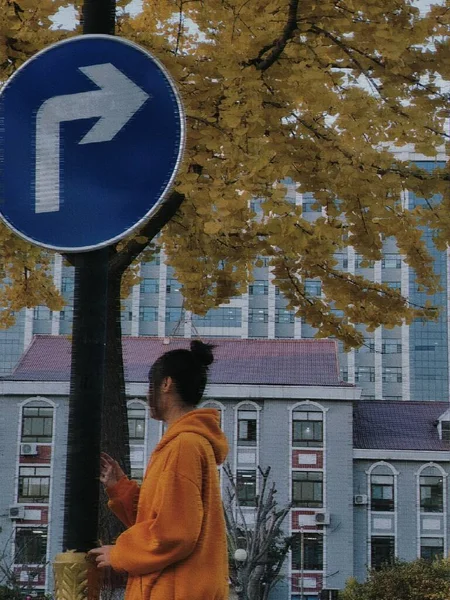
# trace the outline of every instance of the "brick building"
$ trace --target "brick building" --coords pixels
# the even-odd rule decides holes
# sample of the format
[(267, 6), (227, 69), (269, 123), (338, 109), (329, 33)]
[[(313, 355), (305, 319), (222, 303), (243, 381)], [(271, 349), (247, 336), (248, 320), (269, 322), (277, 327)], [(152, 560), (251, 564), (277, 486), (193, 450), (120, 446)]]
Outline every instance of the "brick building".
[[(257, 466), (271, 466), (280, 504), (293, 500), (294, 506), (285, 525), (286, 533), (297, 534), (294, 547), (285, 565), (283, 580), (272, 594), (272, 600), (316, 600), (321, 589), (342, 589), (350, 576), (365, 578), (368, 566), (374, 566), (395, 555), (405, 560), (448, 554), (449, 525), (450, 419), (449, 404), (442, 402), (399, 402), (359, 400), (361, 389), (340, 380), (337, 344), (331, 340), (274, 340), (214, 339), (216, 360), (212, 366), (203, 405), (215, 407), (221, 411), (222, 426), (230, 442), (229, 461), (237, 477), (240, 501), (250, 523), (258, 487)], [(70, 342), (65, 336), (36, 336), (11, 375), (0, 379), (0, 470), (3, 479), (0, 494), (0, 550), (25, 586), (41, 591), (51, 588), (51, 571), (45, 563), (61, 550), (70, 367)], [(186, 338), (127, 337), (123, 339), (133, 477), (140, 478), (148, 457), (163, 433), (162, 423), (149, 420), (145, 401), (149, 366), (162, 352), (190, 344)], [(300, 550), (303, 536), (303, 558)]]

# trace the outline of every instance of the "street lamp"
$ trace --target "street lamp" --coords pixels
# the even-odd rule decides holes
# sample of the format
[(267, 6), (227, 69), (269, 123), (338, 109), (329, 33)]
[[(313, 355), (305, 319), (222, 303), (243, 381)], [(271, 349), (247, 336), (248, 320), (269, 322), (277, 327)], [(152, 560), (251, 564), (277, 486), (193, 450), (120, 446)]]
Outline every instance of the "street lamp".
[(241, 562), (245, 562), (247, 559), (247, 551), (244, 549), (237, 549), (235, 552), (234, 557), (236, 561)]
[[(247, 560), (248, 554), (246, 550), (241, 548), (237, 548), (234, 554), (235, 561), (239, 563), (243, 563)], [(236, 589), (238, 600), (245, 600), (246, 595), (244, 591), (244, 587), (241, 582), (238, 575), (239, 585), (234, 589)], [(239, 569), (238, 572), (239, 574)]]

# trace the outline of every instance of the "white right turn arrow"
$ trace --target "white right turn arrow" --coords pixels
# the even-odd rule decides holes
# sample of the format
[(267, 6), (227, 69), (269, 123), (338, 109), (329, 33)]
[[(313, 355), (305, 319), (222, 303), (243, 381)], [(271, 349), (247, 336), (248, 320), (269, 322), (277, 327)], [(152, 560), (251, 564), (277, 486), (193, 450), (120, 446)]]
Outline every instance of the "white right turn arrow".
[(60, 207), (60, 122), (99, 117), (100, 118), (78, 144), (85, 144), (111, 141), (148, 99), (149, 95), (133, 82), (111, 63), (104, 63), (79, 68), (82, 72), (101, 89), (50, 98), (41, 105), (36, 116), (35, 213), (58, 212)]

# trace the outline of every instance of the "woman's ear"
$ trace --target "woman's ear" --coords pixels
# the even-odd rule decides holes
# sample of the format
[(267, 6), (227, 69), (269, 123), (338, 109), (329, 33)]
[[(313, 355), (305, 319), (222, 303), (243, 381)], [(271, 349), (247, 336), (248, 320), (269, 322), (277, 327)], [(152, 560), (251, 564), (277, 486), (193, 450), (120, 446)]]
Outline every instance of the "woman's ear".
[(161, 385), (161, 390), (163, 393), (167, 393), (173, 391), (173, 388), (174, 384), (173, 379), (169, 376), (165, 378), (164, 379)]

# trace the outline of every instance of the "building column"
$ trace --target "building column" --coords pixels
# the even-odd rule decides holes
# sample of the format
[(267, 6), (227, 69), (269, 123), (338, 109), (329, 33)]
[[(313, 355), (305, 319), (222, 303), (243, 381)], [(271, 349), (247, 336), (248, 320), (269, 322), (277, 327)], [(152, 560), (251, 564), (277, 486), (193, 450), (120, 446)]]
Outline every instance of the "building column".
[(356, 353), (354, 348), (347, 353), (347, 367), (348, 379), (348, 383), (355, 384), (355, 380), (356, 360)]
[(158, 311), (158, 337), (165, 337), (166, 333), (166, 302), (167, 292), (166, 288), (167, 284), (167, 266), (165, 262), (166, 256), (163, 246), (160, 252), (160, 261), (159, 284)]
[[(62, 268), (63, 260), (62, 255), (58, 254), (54, 254), (53, 273), (53, 279), (55, 287), (61, 292), (62, 278)], [(53, 311), (52, 314), (51, 335), (59, 335), (60, 331), (60, 311)]]
[(31, 308), (25, 308), (24, 327), (24, 350), (26, 350), (30, 344), (32, 340), (33, 336), (33, 330), (34, 310)]
[[(356, 353), (353, 348), (350, 352), (346, 353), (347, 365), (348, 382), (355, 384), (356, 380), (356, 366), (357, 368), (356, 359)], [(347, 256), (348, 262), (348, 272), (353, 275), (355, 274), (355, 251), (353, 247), (349, 247)]]
[[(133, 286), (131, 294), (131, 310), (132, 314), (131, 321), (131, 336), (137, 337), (139, 334), (140, 298), (140, 283)], [(139, 264), (138, 269), (138, 275), (141, 276), (141, 264)]]
[(241, 339), (248, 339), (249, 335), (249, 325), (248, 321), (249, 317), (249, 295), (247, 291), (245, 294), (242, 294), (241, 299), (242, 302), (241, 307)]
[(275, 339), (275, 308), (276, 300), (275, 287), (273, 283), (274, 276), (273, 273), (273, 269), (269, 268), (268, 278), (269, 282), (268, 293), (268, 339)]
[[(401, 335), (402, 353), (401, 357), (402, 371), (402, 400), (407, 401), (411, 399), (410, 361), (410, 326), (403, 323), (401, 327)], [(401, 293), (405, 298), (409, 298), (409, 280), (410, 270), (404, 259), (402, 255), (401, 272)], [(447, 295), (447, 303), (449, 300), (448, 293)]]
[[(382, 330), (379, 326), (374, 333), (374, 359), (375, 381), (375, 399), (379, 400), (383, 398), (382, 371)], [(381, 261), (376, 261), (374, 267), (374, 283), (380, 283), (382, 279), (382, 265)]]
[(184, 337), (187, 338), (191, 338), (192, 336), (192, 312), (190, 311), (185, 311), (184, 328)]

